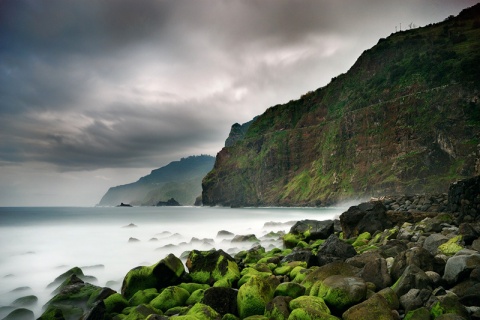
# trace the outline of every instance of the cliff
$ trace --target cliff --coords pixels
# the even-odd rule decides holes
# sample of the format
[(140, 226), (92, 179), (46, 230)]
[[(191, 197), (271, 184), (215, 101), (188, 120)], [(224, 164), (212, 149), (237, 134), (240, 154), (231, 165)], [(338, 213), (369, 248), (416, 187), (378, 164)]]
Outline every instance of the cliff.
[(102, 198), (98, 205), (101, 206), (112, 206), (117, 205), (122, 202), (134, 205), (155, 205), (159, 202), (173, 198), (183, 205), (193, 205), (197, 196), (202, 192), (201, 183), (204, 176), (212, 169), (215, 159), (216, 158), (206, 155), (183, 158), (179, 161), (174, 161), (163, 167), (155, 170), (152, 170), (150, 174), (141, 178), (137, 182), (110, 188)]
[(327, 86), (305, 94), (300, 99), (272, 107), (253, 121), (244, 135), (218, 152), (213, 170), (203, 179), (203, 205), (248, 206), (310, 206), (331, 204), (341, 200), (391, 194), (446, 192), (446, 186), (451, 182), (480, 173), (480, 108), (479, 104), (480, 70), (480, 4), (440, 23), (393, 34), (362, 54), (348, 72), (333, 79)]

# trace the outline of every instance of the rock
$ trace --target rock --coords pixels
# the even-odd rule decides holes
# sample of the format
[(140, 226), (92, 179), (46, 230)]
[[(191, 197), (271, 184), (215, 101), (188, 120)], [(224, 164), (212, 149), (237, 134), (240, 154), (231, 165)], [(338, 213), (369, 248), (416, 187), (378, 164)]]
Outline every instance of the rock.
[(347, 310), (342, 314), (342, 319), (345, 320), (396, 320), (387, 301), (380, 295), (373, 295), (372, 297), (358, 304), (353, 306)]
[(368, 232), (373, 235), (377, 231), (382, 231), (391, 228), (393, 225), (386, 214), (386, 207), (379, 201), (371, 202), (362, 203), (357, 206), (352, 206), (345, 212), (340, 215), (340, 221), (345, 238), (353, 238), (364, 232)]
[(142, 266), (134, 268), (128, 272), (123, 281), (121, 292), (125, 298), (130, 299), (137, 291), (152, 288), (161, 289), (173, 285), (181, 283), (182, 277), (185, 273), (185, 270), (182, 261), (172, 254), (170, 254), (159, 262), (151, 266)]
[(204, 295), (205, 289), (199, 289), (191, 293), (189, 297), (185, 303), (187, 305), (194, 305), (197, 303), (198, 303), (202, 302)]
[(459, 227), (458, 233), (462, 236), (462, 238), (466, 245), (471, 245), (473, 241), (479, 238), (480, 236), (480, 222), (475, 222), (477, 223), (461, 223)]
[(430, 320), (430, 312), (426, 307), (422, 307), (415, 310), (410, 311), (405, 315), (404, 320)]
[(444, 273), (443, 278), (447, 283), (452, 284), (462, 280), (467, 277), (473, 269), (480, 265), (480, 254), (468, 254), (464, 255), (460, 254), (452, 257), (448, 260), (446, 264)]
[(380, 295), (385, 298), (391, 309), (394, 310), (399, 309), (400, 303), (398, 297), (394, 291), (389, 287), (386, 288), (381, 290), (376, 293), (376, 294)]
[(273, 299), (275, 287), (279, 284), (277, 279), (273, 276), (267, 279), (256, 276), (252, 276), (248, 281), (239, 288), (237, 299), (238, 312), (241, 318), (244, 318), (255, 315), (264, 315), (266, 304)]
[(264, 316), (270, 319), (281, 320), (287, 320), (290, 315), (289, 304), (292, 298), (288, 296), (275, 296), (271, 301), (266, 304)]
[(140, 240), (136, 238), (130, 237), (128, 241), (129, 243), (133, 243), (140, 242)]
[(231, 288), (213, 287), (205, 290), (203, 298), (202, 303), (211, 307), (219, 313), (223, 315), (228, 313), (233, 314), (237, 314), (237, 297), (238, 291)]
[(296, 235), (303, 235), (303, 240), (307, 242), (311, 240), (326, 239), (333, 233), (334, 229), (334, 224), (333, 220), (326, 220), (322, 221), (312, 220), (303, 220), (299, 221), (292, 226), (289, 233)]
[(148, 288), (150, 289), (141, 290), (137, 291), (128, 301), (129, 305), (136, 306), (136, 305), (145, 304), (149, 304), (152, 300), (158, 296), (158, 292), (156, 288)]
[(21, 297), (12, 302), (11, 306), (22, 307), (27, 307), (36, 305), (38, 302), (38, 298), (34, 295), (31, 295), (27, 296)]
[(162, 291), (159, 295), (150, 302), (150, 306), (151, 306), (164, 312), (171, 308), (176, 307), (183, 306), (190, 295), (189, 292), (182, 288), (175, 286), (169, 286)]
[(408, 249), (407, 242), (405, 241), (394, 239), (395, 240), (390, 240), (384, 245), (379, 248), (379, 251), (381, 255), (385, 258), (394, 257), (392, 258), (397, 258), (397, 256)]
[(328, 238), (324, 243), (319, 249), (317, 255), (318, 261), (320, 266), (330, 263), (334, 261), (343, 261), (356, 255), (357, 253), (352, 245), (345, 242), (339, 239), (336, 235), (332, 234)]
[(328, 315), (332, 313), (329, 308), (325, 302), (321, 297), (313, 296), (302, 296), (297, 298), (290, 301), (289, 306), (292, 311), (299, 308), (304, 310), (308, 314), (311, 316), (327, 314)]
[(355, 276), (361, 273), (361, 269), (355, 267), (348, 264), (344, 262), (332, 262), (332, 263), (322, 266), (316, 269), (309, 273), (301, 283), (306, 289), (306, 293), (309, 294), (312, 286), (318, 281), (322, 281), (330, 276), (334, 275)]
[(121, 227), (124, 228), (137, 228), (138, 226), (133, 223), (131, 223), (129, 224)]
[(438, 247), (448, 241), (448, 238), (442, 234), (434, 233), (427, 237), (423, 244), (423, 248), (427, 250), (431, 254), (434, 256), (438, 253)]
[(425, 249), (421, 247), (413, 247), (401, 253), (396, 257), (393, 265), (391, 271), (392, 278), (395, 280), (399, 278), (407, 267), (414, 265), (425, 271), (436, 271), (442, 269), (443, 266), (437, 266), (437, 262), (432, 254)]
[(350, 307), (364, 300), (367, 292), (367, 287), (365, 282), (362, 278), (356, 277), (337, 275), (333, 275), (320, 282), (321, 283), (318, 292), (318, 297), (322, 298), (329, 307), (332, 310), (336, 313), (341, 313)]
[(318, 265), (318, 259), (311, 251), (307, 250), (296, 250), (291, 253), (285, 256), (281, 261), (283, 263), (295, 261), (302, 261), (307, 263), (307, 268)]
[(407, 293), (410, 289), (414, 288), (421, 289), (431, 289), (430, 284), (431, 286), (431, 281), (429, 277), (425, 273), (425, 272), (415, 265), (409, 265), (405, 270), (398, 280), (392, 287), (392, 288), (399, 297)]
[(246, 235), (235, 235), (231, 241), (232, 243), (241, 242), (260, 242), (257, 237), (253, 234), (250, 234)]
[(233, 238), (235, 236), (234, 233), (224, 230), (220, 230), (220, 232), (219, 230), (216, 237), (219, 238)]
[(358, 268), (362, 268), (360, 275), (366, 282), (370, 282), (374, 283), (377, 289), (382, 289), (387, 287), (391, 285), (392, 280), (388, 269), (386, 260), (377, 252), (367, 252), (346, 260), (347, 263), (352, 265)]
[(413, 310), (423, 307), (430, 297), (431, 295), (431, 291), (427, 289), (423, 289), (421, 290), (413, 288), (414, 289), (411, 289), (405, 294), (400, 297), (400, 303), (406, 313)]
[(438, 301), (433, 304), (430, 311), (431, 315), (434, 319), (438, 319), (439, 316), (446, 314), (455, 314), (464, 318), (465, 319), (469, 319), (470, 317), (467, 309), (460, 303), (458, 298), (455, 294), (451, 293), (447, 293), (446, 295), (438, 297)]
[(16, 309), (8, 314), (3, 320), (34, 320), (35, 318), (34, 314), (31, 310), (23, 308), (18, 308), (20, 309)]
[(118, 293), (115, 293), (103, 300), (105, 307), (106, 312), (107, 314), (116, 313), (121, 313), (123, 309), (124, 309), (129, 306), (128, 302), (122, 295)]
[(151, 315), (161, 315), (162, 313), (161, 311), (149, 305), (141, 304), (143, 305), (135, 306), (137, 307), (132, 307), (129, 314), (128, 315), (125, 319), (146, 319)]
[(305, 294), (305, 287), (297, 283), (289, 282), (285, 282), (280, 284), (279, 284), (275, 290), (274, 295), (275, 296), (288, 296), (294, 299)]
[(209, 306), (205, 304), (200, 303), (197, 303), (187, 312), (187, 316), (192, 316), (196, 319), (210, 320), (219, 319), (220, 319), (221, 315), (219, 313)]
[(193, 281), (199, 283), (207, 284), (215, 286), (232, 287), (233, 284), (240, 279), (240, 273), (237, 264), (233, 258), (222, 250), (216, 250), (204, 251), (192, 250), (189, 255), (186, 264), (190, 275)]
[(82, 270), (78, 267), (74, 267), (72, 268), (60, 275), (51, 283), (46, 287), (49, 288), (60, 285), (63, 282), (67, 279), (73, 274), (77, 276), (77, 278), (81, 279), (85, 276)]
[(474, 280), (470, 279), (464, 281), (454, 286), (451, 290), (459, 298), (461, 303), (466, 306), (475, 306), (480, 307), (480, 282)]
[(174, 198), (170, 198), (169, 200), (165, 201), (161, 201), (157, 202), (156, 206), (181, 206), (181, 204), (177, 202)]
[(477, 205), (480, 199), (480, 176), (475, 177), (458, 181), (450, 185), (448, 193), (448, 198), (449, 210), (453, 212), (459, 212), (458, 220), (461, 222), (468, 216), (471, 216), (474, 220), (479, 218), (479, 211)]
[(182, 288), (186, 290), (191, 294), (196, 291), (201, 289), (205, 290), (211, 287), (207, 284), (191, 283), (182, 283), (178, 285), (177, 286)]

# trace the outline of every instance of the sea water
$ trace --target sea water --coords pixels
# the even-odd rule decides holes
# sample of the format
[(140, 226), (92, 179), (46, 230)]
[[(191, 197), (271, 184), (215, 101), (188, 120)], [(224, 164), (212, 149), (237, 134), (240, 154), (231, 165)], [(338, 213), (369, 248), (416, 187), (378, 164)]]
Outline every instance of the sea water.
[(225, 236), (217, 237), (218, 231), (225, 230), (238, 235), (255, 234), (265, 248), (282, 247), (281, 240), (264, 236), (269, 232), (288, 231), (295, 221), (307, 219), (320, 220), (334, 219), (347, 209), (345, 207), (329, 208), (241, 208), (237, 209), (213, 207), (103, 207), (87, 208), (35, 207), (17, 208), (0, 208), (0, 320), (13, 309), (9, 307), (16, 298), (33, 294), (39, 298), (37, 305), (26, 307), (34, 311), (36, 318), (41, 314), (43, 305), (51, 298), (52, 287), (46, 288), (58, 276), (73, 267), (81, 267), (85, 275), (94, 277), (93, 284), (100, 286), (107, 286), (119, 292), (123, 278), (130, 269), (142, 265), (152, 265), (171, 253), (180, 257), (190, 250), (195, 249), (202, 250), (221, 249), (234, 255), (238, 251), (251, 248), (252, 243), (231, 243), (231, 237)]

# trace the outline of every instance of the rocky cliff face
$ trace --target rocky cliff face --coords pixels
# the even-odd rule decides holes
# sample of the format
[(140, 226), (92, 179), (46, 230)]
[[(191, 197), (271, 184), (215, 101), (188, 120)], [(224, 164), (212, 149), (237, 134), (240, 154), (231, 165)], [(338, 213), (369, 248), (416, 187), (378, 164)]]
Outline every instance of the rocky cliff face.
[(104, 195), (98, 205), (101, 206), (115, 206), (122, 202), (134, 205), (144, 205), (149, 206), (156, 205), (161, 201), (166, 201), (171, 198), (173, 198), (183, 205), (193, 205), (196, 198), (202, 191), (201, 182), (204, 176), (212, 169), (215, 158), (207, 155), (185, 157), (179, 161), (175, 161), (161, 168), (153, 170), (150, 174), (141, 178), (137, 181), (129, 184), (113, 187)]
[(393, 34), (362, 54), (349, 71), (333, 79), (329, 85), (304, 95), (300, 99), (270, 108), (250, 125), (244, 137), (225, 147), (218, 153), (214, 168), (203, 180), (203, 204), (208, 205), (243, 206), (278, 205), (324, 205), (347, 199), (391, 194), (429, 192), (446, 192), (446, 186), (457, 179), (480, 174), (480, 106), (479, 102), (480, 74), (480, 4), (438, 24)]

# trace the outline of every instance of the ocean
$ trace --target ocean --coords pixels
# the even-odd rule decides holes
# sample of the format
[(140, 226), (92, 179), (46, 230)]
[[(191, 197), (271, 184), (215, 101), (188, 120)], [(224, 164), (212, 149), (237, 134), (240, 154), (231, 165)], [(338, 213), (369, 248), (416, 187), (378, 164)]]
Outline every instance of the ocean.
[(190, 250), (222, 249), (232, 254), (251, 247), (252, 243), (231, 243), (231, 236), (216, 237), (219, 230), (225, 230), (237, 235), (255, 234), (265, 248), (282, 247), (282, 242), (265, 236), (268, 232), (288, 231), (295, 221), (307, 219), (322, 220), (337, 218), (348, 207), (324, 208), (233, 208), (211, 207), (15, 207), (11, 208), (3, 207), (0, 211), (0, 320), (13, 310), (11, 305), (17, 298), (30, 295), (38, 296), (38, 304), (26, 307), (33, 311), (36, 317), (41, 315), (43, 306), (51, 297), (52, 287), (46, 288), (58, 276), (73, 267), (81, 267), (85, 275), (94, 277), (91, 283), (100, 286), (107, 286), (120, 292), (122, 280), (129, 270), (139, 265), (152, 265), (171, 253), (180, 257)]

